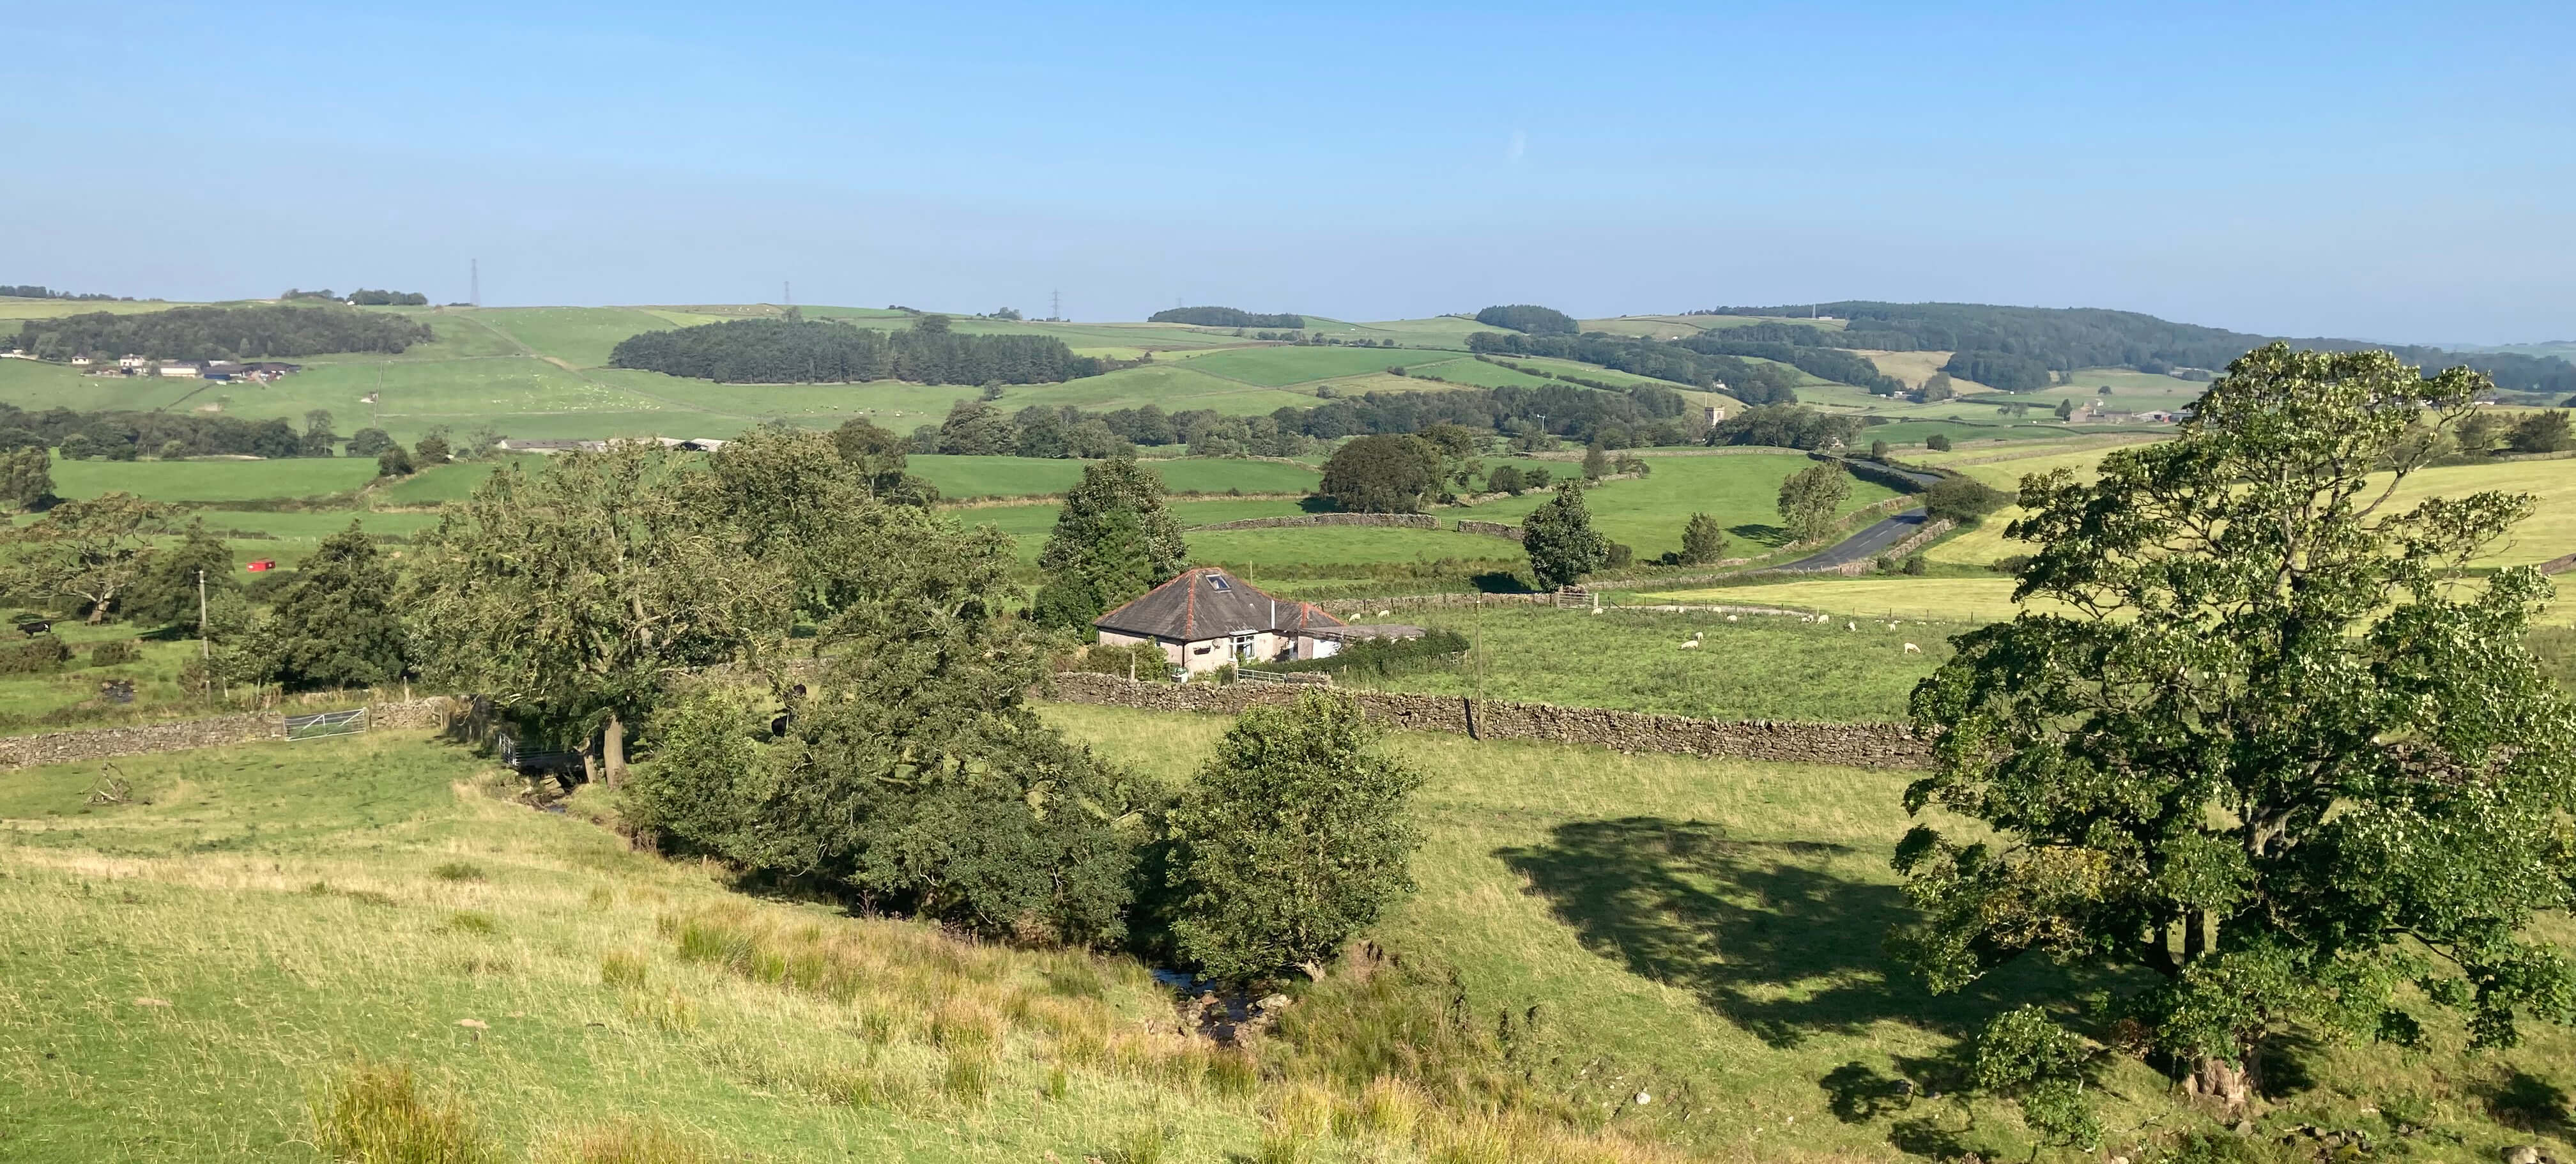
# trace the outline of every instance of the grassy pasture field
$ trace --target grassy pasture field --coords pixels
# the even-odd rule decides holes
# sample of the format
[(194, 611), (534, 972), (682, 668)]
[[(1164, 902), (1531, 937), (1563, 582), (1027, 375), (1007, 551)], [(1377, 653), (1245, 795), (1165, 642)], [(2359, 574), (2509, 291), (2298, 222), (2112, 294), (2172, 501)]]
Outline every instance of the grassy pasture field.
[[(309, 1159), (329, 1088), (360, 1061), (405, 1066), (503, 1160), (585, 1160), (579, 1146), (655, 1134), (681, 1145), (654, 1160), (905, 1160), (1262, 1159), (1265, 1130), (1320, 1163), (1541, 1159), (1542, 1152), (1465, 1139), (1432, 1112), (1406, 1131), (1345, 1091), (1269, 1080), (1163, 1033), (1171, 1003), (1132, 959), (964, 944), (925, 927), (731, 892), (716, 867), (641, 854), (581, 816), (535, 812), (496, 796), (510, 787), (463, 750), (401, 732), (176, 753), (120, 760), (130, 803), (93, 805), (94, 765), (0, 772), (1, 1053), (12, 1066), (0, 1140), (21, 1161)], [(1933, 997), (1889, 963), (1880, 941), (1907, 913), (1889, 870), (1907, 774), (1397, 733), (1387, 746), (1428, 778), (1415, 803), (1426, 843), (1412, 864), (1419, 888), (1370, 932), (1398, 955), (1454, 970), (1470, 1018), (1539, 1008), (1529, 1063), (1630, 1134), (1722, 1160), (1894, 1160), (1915, 1153), (2023, 1159), (2032, 1148), (2017, 1120), (1990, 1102), (1901, 1098), (1900, 1075), (1951, 1091), (1957, 1039), (2037, 989), (2083, 986), (2044, 966), (2016, 967), (1958, 995)], [(2575, 1084), (2576, 1038), (2542, 1027), (2521, 1047), (2480, 1057), (2310, 1045), (2291, 1051), (2300, 1070), (2266, 1126), (2382, 1127), (2371, 1107), (2401, 1098), (2432, 1113), (2409, 1158), (2469, 1161), (2535, 1137), (2490, 1120), (2529, 1093)], [(1179, 781), (1206, 756), (1228, 719), (1055, 704), (1046, 718), (1145, 779)], [(2190, 1123), (2160, 1077), (2116, 1055), (2100, 1083), (2111, 1149)], [(730, 944), (848, 974), (846, 994), (806, 990), (721, 953)], [(2564, 1128), (2544, 1124), (2536, 1142), (2564, 1154)]]
[[(956, 498), (1018, 496), (1061, 492), (1080, 480), (1085, 462), (1072, 459), (1038, 459), (996, 456), (921, 455), (909, 458), (911, 471), (938, 486), (944, 496)], [(1175, 458), (1144, 460), (1172, 492), (1222, 493), (1235, 489), (1247, 494), (1302, 493), (1311, 490), (1319, 478), (1316, 472), (1300, 465), (1243, 459)]]
[[(113, 623), (87, 627), (74, 619), (55, 622), (52, 633), (75, 651), (75, 657), (56, 671), (0, 675), (0, 734), (15, 735), (137, 723), (210, 714), (206, 701), (187, 693), (178, 683), (179, 670), (201, 650), (197, 642), (163, 637), (139, 638), (135, 625)], [(132, 642), (142, 653), (135, 661), (99, 666), (92, 657), (98, 645), (120, 641)], [(102, 698), (102, 684), (113, 678), (133, 682), (132, 703), (117, 705)], [(22, 638), (16, 630), (0, 631), (13, 641)]]
[[(1907, 623), (1922, 622), (1977, 624), (2009, 618), (2018, 610), (2009, 599), (2016, 583), (2009, 576), (1931, 577), (1874, 576), (1848, 577), (1827, 575), (1814, 580), (1721, 587), (1640, 591), (1638, 601), (1658, 603), (1723, 604), (1785, 607), (1835, 615), (1848, 619), (1891, 618)], [(1928, 649), (1930, 644), (1911, 639)]]
[(266, 460), (223, 460), (139, 461), (66, 460), (56, 457), (51, 470), (57, 495), (84, 500), (112, 491), (128, 492), (150, 500), (173, 502), (218, 502), (310, 497), (351, 491), (376, 480), (377, 468), (374, 458), (301, 458)]
[(1539, 388), (1557, 383), (1549, 378), (1529, 374), (1469, 357), (1464, 357), (1407, 367), (1408, 374), (1439, 377), (1443, 381), (1475, 387), (1494, 388), (1503, 387)]
[(1258, 387), (1278, 388), (1382, 371), (1389, 367), (1442, 363), (1459, 358), (1451, 354), (1404, 349), (1299, 346), (1268, 346), (1221, 351), (1189, 358), (1184, 366), (1193, 372), (1232, 380)]
[(1647, 315), (1580, 320), (1577, 325), (1584, 331), (1664, 340), (1683, 339), (1712, 330), (1720, 330), (1768, 322), (1791, 322), (1826, 330), (1841, 330), (1847, 325), (1841, 320), (1780, 320), (1756, 317), (1696, 315)]
[[(1586, 501), (1595, 528), (1612, 540), (1631, 545), (1641, 558), (1679, 549), (1682, 529), (1694, 512), (1709, 512), (1728, 528), (1730, 540), (1768, 548), (1788, 541), (1787, 531), (1777, 525), (1777, 496), (1781, 483), (1813, 462), (1800, 453), (1774, 453), (1650, 457), (1651, 474), (1645, 479), (1609, 482), (1587, 492)], [(1443, 515), (1516, 524), (1551, 496), (1533, 491), (1518, 498), (1501, 499), (1455, 510), (1442, 510)], [(1854, 478), (1845, 513), (1895, 495), (1893, 489)], [(1573, 464), (1546, 462), (1560, 480), (1577, 474)], [(1740, 544), (1728, 550), (1733, 557), (1748, 548)]]
[[(1682, 614), (1612, 610), (1602, 614), (1498, 603), (1485, 608), (1433, 607), (1399, 609), (1393, 620), (1457, 631), (1475, 645), (1459, 666), (1380, 678), (1344, 680), (1348, 686), (1618, 709), (1711, 718), (1828, 721), (1894, 721), (1905, 717), (1905, 701), (1914, 684), (1950, 656), (1944, 637), (1962, 628), (1865, 623), (1858, 632), (1777, 615)], [(1679, 646), (1695, 633), (1704, 636), (1696, 649)], [(1907, 641), (1921, 645), (1921, 654), (1904, 653)]]

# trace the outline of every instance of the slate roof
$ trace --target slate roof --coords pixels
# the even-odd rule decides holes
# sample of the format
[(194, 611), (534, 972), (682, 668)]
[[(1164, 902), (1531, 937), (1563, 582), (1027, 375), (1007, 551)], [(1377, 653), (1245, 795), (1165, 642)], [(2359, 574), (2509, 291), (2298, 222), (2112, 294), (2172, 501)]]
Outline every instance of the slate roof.
[(1259, 631), (1293, 634), (1306, 629), (1343, 626), (1342, 622), (1311, 603), (1277, 599), (1217, 567), (1199, 567), (1187, 571), (1142, 596), (1097, 618), (1094, 625), (1101, 630), (1184, 642)]

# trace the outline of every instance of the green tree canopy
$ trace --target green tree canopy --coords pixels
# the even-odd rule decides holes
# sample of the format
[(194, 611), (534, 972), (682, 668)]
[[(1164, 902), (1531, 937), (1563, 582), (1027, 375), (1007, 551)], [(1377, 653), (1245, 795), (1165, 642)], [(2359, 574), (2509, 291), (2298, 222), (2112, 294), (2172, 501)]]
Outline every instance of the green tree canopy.
[(916, 508), (869, 503), (853, 519), (872, 572), (856, 599), (821, 631), (830, 662), (809, 693), (787, 690), (783, 712), (749, 703), (734, 689), (718, 687), (682, 699), (657, 724), (662, 747), (629, 787), (635, 820), (686, 843), (774, 873), (836, 882), (879, 906), (964, 925), (982, 933), (1106, 945), (1121, 938), (1143, 801), (1123, 776), (1067, 742), (1025, 705), (1024, 692), (1045, 675), (1044, 655), (1006, 612), (1016, 593), (1010, 540), (987, 527), (972, 531)]
[(0, 455), (0, 495), (21, 511), (38, 509), (53, 495), (53, 482), (50, 474), (51, 456), (45, 447), (40, 444), (13, 449)]
[(1553, 497), (1533, 511), (1522, 523), (1525, 546), (1534, 575), (1543, 587), (1554, 588), (1571, 585), (1603, 567), (1609, 561), (1610, 547), (1607, 539), (1592, 529), (1581, 481), (1568, 481), (1557, 486)]
[(464, 503), (450, 505), (424, 543), (411, 598), (427, 673), (460, 689), (489, 693), (498, 705), (543, 726), (586, 740), (599, 732), (609, 780), (623, 776), (625, 724), (639, 721), (663, 699), (667, 680), (678, 671), (747, 657), (785, 632), (795, 606), (793, 566), (749, 552), (750, 537), (724, 518), (714, 474), (694, 471), (661, 446), (636, 444), (551, 458), (535, 475), (512, 463), (497, 468)]
[(64, 501), (31, 524), (0, 531), (0, 547), (6, 547), (6, 559), (0, 559), (0, 575), (10, 591), (37, 601), (71, 600), (91, 625), (103, 622), (116, 602), (150, 567), (158, 553), (154, 539), (170, 530), (171, 509), (124, 492), (111, 492), (94, 499)]
[(1840, 506), (1850, 497), (1851, 487), (1849, 475), (1839, 463), (1821, 461), (1785, 479), (1778, 493), (1777, 511), (1798, 540), (1811, 540), (1825, 536), (1833, 530)]
[(2551, 591), (2533, 569), (2501, 570), (2482, 589), (2459, 586), (2456, 571), (2530, 510), (2529, 497), (2487, 493), (2394, 509), (2388, 502), (2489, 385), (2463, 368), (2427, 379), (2386, 353), (2297, 353), (2278, 343), (2237, 359), (2201, 400), (2178, 440), (2115, 451), (2088, 485), (2064, 471), (2025, 479), (2011, 536), (2037, 543), (2015, 594), (2052, 605), (1952, 639), (1958, 652), (1913, 694), (1913, 719), (1934, 741), (1934, 771), (1908, 790), (1910, 810), (1938, 807), (1982, 821), (1992, 839), (1953, 839), (1927, 822), (1904, 839), (1895, 861), (1924, 917), (1897, 945), (1937, 990), (1954, 990), (2023, 953), (2146, 972), (2113, 1005), (2188, 1069), (2191, 1089), (2241, 1110), (2255, 1095), (2266, 1038), (2293, 1026), (2405, 1042), (2425, 1039), (2424, 1007), (2459, 1007), (2476, 1044), (2512, 1044), (2523, 1020), (2576, 1021), (2576, 981), (2561, 950), (2527, 926), (2535, 914), (2576, 905), (2565, 832), (2576, 809), (2576, 715), (2523, 647), (2523, 630)]
[(1443, 463), (1439, 451), (1417, 437), (1407, 435), (1361, 436), (1345, 443), (1326, 461), (1317, 491), (1344, 512), (1419, 513), (1427, 497), (1437, 491)]
[(1704, 565), (1716, 562), (1723, 557), (1726, 543), (1723, 528), (1712, 515), (1702, 512), (1692, 514), (1685, 526), (1682, 541), (1681, 560), (1683, 564)]
[(195, 625), (199, 615), (200, 571), (209, 597), (216, 598), (238, 591), (232, 550), (205, 529), (202, 519), (192, 519), (178, 544), (161, 548), (116, 603), (120, 614), (139, 623), (162, 626), (177, 624)]
[(255, 624), (241, 654), (250, 677), (292, 688), (375, 686), (399, 680), (408, 670), (406, 636), (396, 568), (379, 554), (372, 541), (354, 520), (347, 529), (324, 540), (278, 593), (268, 617)]
[(1241, 981), (1270, 978), (1297, 967), (1316, 975), (1346, 941), (1414, 886), (1406, 865), (1420, 838), (1409, 816), (1409, 800), (1423, 778), (1384, 753), (1381, 737), (1349, 695), (1310, 690), (1291, 707), (1255, 707), (1244, 712), (1169, 816), (1172, 885), (1179, 895), (1173, 936), (1180, 956), (1217, 978)]
[(1034, 613), (1040, 624), (1075, 629), (1085, 628), (1099, 615), (1176, 576), (1187, 563), (1187, 546), (1177, 520), (1165, 505), (1162, 479), (1130, 456), (1086, 464), (1081, 480), (1070, 489), (1038, 561), (1048, 578), (1037, 596)]

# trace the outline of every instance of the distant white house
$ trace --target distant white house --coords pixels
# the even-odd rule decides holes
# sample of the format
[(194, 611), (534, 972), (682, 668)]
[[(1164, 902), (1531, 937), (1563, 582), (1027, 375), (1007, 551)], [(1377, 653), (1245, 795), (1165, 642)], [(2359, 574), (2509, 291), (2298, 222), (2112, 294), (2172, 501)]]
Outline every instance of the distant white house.
[(152, 362), (146, 357), (135, 355), (127, 355), (120, 358), (118, 362), (119, 367), (131, 371), (139, 371), (144, 369)]

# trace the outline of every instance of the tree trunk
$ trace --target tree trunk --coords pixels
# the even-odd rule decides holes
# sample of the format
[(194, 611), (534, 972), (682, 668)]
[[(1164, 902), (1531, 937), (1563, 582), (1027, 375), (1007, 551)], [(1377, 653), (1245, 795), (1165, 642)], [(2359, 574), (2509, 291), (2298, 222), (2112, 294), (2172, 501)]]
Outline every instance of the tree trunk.
[(626, 762), (622, 722), (613, 712), (607, 719), (603, 731), (604, 772), (606, 784), (612, 788), (620, 786), (625, 774)]
[(595, 783), (600, 777), (596, 741), (585, 738), (578, 751), (582, 763), (584, 783)]
[(2226, 1119), (2233, 1124), (2250, 1117), (2254, 1094), (2259, 1083), (2258, 1062), (2254, 1052), (2249, 1048), (2240, 1064), (2218, 1056), (2204, 1056), (2196, 1061), (2186, 1085), (2190, 1095), (2212, 1101), (2224, 1108)]

